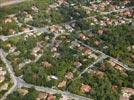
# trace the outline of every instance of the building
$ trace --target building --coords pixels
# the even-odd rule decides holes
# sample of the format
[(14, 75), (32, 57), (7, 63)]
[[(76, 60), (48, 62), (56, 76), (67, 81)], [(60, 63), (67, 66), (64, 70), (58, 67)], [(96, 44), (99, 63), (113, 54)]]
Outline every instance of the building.
[(74, 62), (74, 67), (75, 65), (77, 69), (78, 68), (82, 66), (82, 62), (81, 64), (78, 60), (77, 62)]
[(55, 100), (56, 97), (52, 95), (49, 95), (47, 98), (47, 100)]
[(43, 67), (48, 68), (52, 66), (52, 64), (51, 64), (47, 61), (43, 61), (45, 62), (42, 62)]
[(68, 79), (72, 79), (74, 76), (72, 72), (67, 72), (65, 75), (66, 78)]
[(22, 95), (26, 95), (28, 93), (28, 89), (24, 88), (20, 88), (19, 90), (18, 88), (18, 92)]
[(122, 95), (120, 96), (120, 100), (129, 100), (129, 97), (132, 95), (134, 95), (134, 89), (132, 88), (123, 87), (121, 91), (122, 91)]
[(90, 92), (92, 88), (91, 87), (90, 85), (86, 84), (82, 84), (80, 88), (81, 92), (85, 93)]
[(48, 95), (47, 93), (43, 92), (39, 92), (38, 95), (39, 96), (35, 99), (40, 100), (46, 100), (46, 99)]
[(4, 20), (5, 24), (7, 23), (11, 23), (12, 21), (12, 19), (11, 18), (7, 18)]
[(66, 81), (64, 80), (61, 82), (59, 82), (58, 87), (61, 88), (65, 87), (66, 85)]

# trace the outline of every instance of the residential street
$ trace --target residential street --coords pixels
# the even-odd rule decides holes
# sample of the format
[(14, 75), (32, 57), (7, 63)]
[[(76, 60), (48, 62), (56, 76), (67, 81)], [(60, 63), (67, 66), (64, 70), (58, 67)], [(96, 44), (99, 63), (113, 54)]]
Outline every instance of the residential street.
[(131, 68), (121, 62), (120, 62), (116, 59), (108, 55), (107, 55), (104, 53), (91, 47), (88, 45), (87, 45), (80, 41), (76, 39), (77, 42), (90, 49), (95, 52), (99, 53), (106, 56), (107, 57), (111, 58), (114, 62), (121, 66), (125, 69), (129, 71), (134, 71), (134, 68)]
[(0, 2), (0, 7), (8, 6), (9, 5), (20, 3), (25, 1), (27, 0), (11, 0), (13, 1), (9, 1), (1, 4)]
[(89, 70), (87, 69), (94, 67), (94, 65), (98, 63), (99, 62), (104, 61), (102, 60), (108, 57), (106, 55), (102, 55), (99, 59), (94, 62), (82, 71), (78, 77), (82, 77), (80, 76)]
[(11, 76), (14, 83), (13, 87), (3, 96), (1, 100), (5, 100), (7, 96), (18, 88), (24, 87), (28, 88), (35, 87), (36, 90), (49, 93), (52, 94), (58, 93), (66, 96), (70, 98), (70, 99), (81, 100), (90, 100), (92, 99), (88, 98), (76, 95), (69, 92), (61, 91), (62, 90), (57, 90), (45, 87), (37, 86), (30, 84), (26, 83), (20, 78), (15, 76), (14, 71), (13, 71), (11, 63), (6, 59), (6, 55), (4, 51), (2, 50), (4, 49), (0, 49), (0, 57), (5, 64)]
[(4, 49), (0, 49), (0, 57), (1, 59), (4, 63), (5, 64), (8, 71), (11, 77), (14, 84), (10, 90), (6, 93), (5, 94), (1, 99), (2, 100), (4, 100), (7, 96), (8, 95), (14, 91), (15, 90), (16, 90), (17, 85), (17, 81), (14, 73), (12, 67), (11, 63), (6, 59), (6, 55), (4, 51), (2, 50)]
[[(32, 32), (40, 32), (44, 33), (42, 32), (51, 33), (48, 29), (48, 26), (45, 27), (41, 28), (39, 28), (33, 27), (33, 30), (31, 30), (27, 32), (19, 32), (15, 34), (7, 36), (0, 35), (0, 39), (4, 41), (8, 40), (9, 38), (18, 36), (24, 34)], [(102, 15), (106, 15), (110, 14), (114, 12), (118, 12), (122, 10), (129, 9), (133, 9), (134, 7), (134, 6), (130, 7), (117, 10), (109, 11), (111, 12), (106, 12), (102, 13)], [(67, 25), (75, 22), (78, 21), (78, 20), (71, 20), (71, 21), (59, 24), (60, 25)], [(79, 20), (85, 19), (87, 19), (97, 17), (95, 16), (91, 16), (84, 18), (80, 18)], [(20, 24), (18, 21), (17, 19), (17, 23)], [(27, 25), (27, 26), (32, 27), (32, 26)]]
[[(9, 94), (10, 94), (17, 90), (15, 89), (22, 88), (22, 87), (29, 88), (33, 87), (38, 91), (45, 92), (51, 94), (60, 94), (69, 98), (69, 99), (80, 100), (92, 100), (92, 99), (82, 96), (74, 94), (72, 94), (77, 92), (73, 92), (71, 93), (67, 91), (63, 91), (58, 89), (45, 87), (43, 86), (38, 86), (33, 84), (27, 83), (20, 77), (18, 77), (16, 76), (12, 65), (10, 61), (8, 61), (6, 51), (5, 53), (4, 49), (0, 48), (0, 58), (3, 62), (5, 65), (7, 70), (11, 77), (12, 83), (13, 81), (13, 86), (5, 93), (1, 99), (1, 100), (5, 100)], [(31, 35), (39, 33), (41, 34), (46, 33), (50, 34), (52, 33), (55, 35), (51, 39), (48, 35), (48, 39), (49, 37), (51, 42), (51, 44), (56, 45), (55, 40), (57, 39), (58, 41), (57, 37), (64, 34), (68, 34), (65, 30), (67, 29), (65, 28), (64, 30), (62, 25), (69, 25), (70, 23), (74, 23), (79, 20), (86, 19), (94, 18), (96, 17), (98, 13), (94, 16), (91, 16), (83, 18), (81, 18), (77, 20), (72, 19), (71, 21), (59, 24), (57, 25), (61, 26), (60, 28), (56, 28), (56, 31), (51, 31), (49, 30), (49, 26), (47, 26), (40, 28), (35, 27), (28, 25), (25, 26), (28, 27), (32, 27), (32, 29), (28, 31), (15, 33), (16, 34), (6, 36), (2, 35), (0, 35), (0, 39), (3, 41), (6, 41), (11, 38), (27, 34), (27, 36), (30, 36), (29, 33), (34, 33)], [(85, 69), (84, 70), (82, 69), (74, 80), (81, 77), (83, 74), (87, 72), (89, 68), (93, 68), (94, 66), (95, 65), (100, 62), (107, 58), (111, 58), (109, 59), (116, 64), (120, 65), (121, 67), (128, 71), (134, 71), (134, 68), (131, 68), (126, 64), (122, 62), (121, 62), (117, 59), (106, 54), (102, 52), (103, 50), (104, 49), (100, 49), (98, 50), (89, 45), (85, 44), (86, 42), (85, 43), (77, 39), (73, 38), (72, 40), (72, 38), (68, 41), (71, 43), (73, 39), (75, 42), (79, 44), (83, 47), (87, 49), (87, 48), (91, 50), (91, 52), (93, 51), (98, 58), (94, 61), (90, 64), (89, 63), (87, 64)], [(37, 56), (35, 56), (35, 60), (32, 61), (30, 57), (29, 59), (31, 60), (28, 62), (24, 62), (20, 63), (20, 69), (24, 67), (24, 65), (28, 64), (32, 62), (36, 63), (37, 62), (42, 58), (44, 52), (43, 52)], [(129, 9), (133, 9), (134, 7), (134, 6), (126, 8), (122, 8), (115, 10), (114, 10), (107, 12), (101, 12), (100, 16), (101, 15), (106, 15), (122, 11), (123, 10)], [(15, 4), (26, 1), (27, 0), (12, 0), (14, 1), (7, 2), (0, 4), (0, 7)], [(59, 48), (55, 46), (56, 49), (54, 53), (60, 54), (58, 51)], [(14, 22), (18, 23), (19, 26), (22, 26), (21, 25), (16, 16), (16, 21)], [(31, 52), (33, 47), (30, 47), (29, 51)], [(84, 38), (84, 35), (86, 39), (86, 36), (83, 32), (82, 34)], [(65, 39), (67, 37), (63, 37), (61, 38)], [(63, 31), (59, 31), (60, 29), (62, 30), (63, 28)], [(12, 44), (11, 43), (10, 50), (12, 46)], [(18, 57), (20, 61), (20, 56), (18, 56)], [(100, 56), (97, 55), (99, 52)], [(72, 78), (73, 76), (75, 74), (72, 74)], [(71, 28), (73, 27), (70, 24)], [(45, 43), (49, 43), (47, 42), (42, 42)], [(44, 41), (44, 37), (42, 40)], [(66, 75), (66, 71), (65, 69), (65, 73)], [(38, 40), (40, 39), (35, 38)], [(43, 47), (45, 48), (44, 44)], [(40, 49), (39, 52), (37, 53), (40, 53)], [(87, 41), (89, 39), (88, 37)], [(53, 62), (52, 65), (54, 65)], [(47, 66), (45, 65), (44, 65), (45, 67)], [(65, 81), (67, 79), (66, 77)], [(56, 85), (55, 85), (56, 87), (58, 86)], [(83, 48), (82, 50), (84, 51)], [(70, 55), (72, 54), (67, 54)], [(83, 57), (78, 57), (81, 58)], [(83, 62), (82, 63), (84, 66)], [(59, 69), (59, 64), (58, 67)], [(88, 93), (90, 94), (89, 91)], [(129, 23), (128, 21), (127, 23)], [(96, 25), (95, 23), (94, 25)], [(118, 25), (117, 23), (116, 25)], [(114, 33), (113, 31), (112, 33)], [(123, 33), (122, 31), (121, 33)], [(20, 53), (22, 53), (21, 51)], [(88, 58), (87, 60), (89, 60)], [(74, 72), (76, 72), (75, 70)], [(127, 17), (126, 18), (127, 20)], [(91, 34), (92, 36), (92, 33)], [(37, 44), (37, 41), (36, 42)], [(62, 50), (61, 51), (62, 53)], [(124, 55), (124, 52), (123, 53)], [(43, 59), (44, 61), (44, 58)], [(53, 61), (53, 58), (52, 59)], [(71, 66), (72, 68), (72, 65)], [(44, 72), (43, 73), (44, 75)], [(62, 77), (62, 74), (61, 75)], [(71, 78), (70, 79), (71, 81)], [(73, 81), (73, 78), (72, 79)]]

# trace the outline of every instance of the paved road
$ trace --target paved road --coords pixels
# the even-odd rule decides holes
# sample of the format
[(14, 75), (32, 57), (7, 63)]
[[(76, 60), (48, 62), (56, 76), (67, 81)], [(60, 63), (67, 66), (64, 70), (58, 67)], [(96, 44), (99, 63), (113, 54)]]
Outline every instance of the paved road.
[(0, 7), (2, 7), (10, 5), (16, 4), (26, 1), (30, 1), (28, 0), (11, 0), (13, 1), (9, 1), (2, 3), (0, 3)]
[(73, 94), (69, 92), (65, 92), (60, 90), (57, 90), (45, 87), (37, 86), (30, 84), (28, 84), (26, 83), (21, 86), (28, 88), (34, 87), (36, 90), (49, 93), (52, 94), (60, 94), (64, 95), (70, 99), (79, 100), (92, 100), (92, 99), (80, 96)]
[(117, 64), (121, 66), (125, 69), (129, 71), (134, 71), (134, 68), (131, 68), (129, 67), (125, 64), (124, 64), (116, 59), (108, 55), (107, 55), (104, 53), (91, 47), (88, 45), (87, 45), (80, 41), (76, 39), (77, 42), (90, 49), (93, 51), (101, 54), (104, 55), (112, 60)]
[[(124, 8), (116, 10), (113, 10), (109, 12), (104, 12), (100, 14), (102, 15), (107, 15), (112, 13), (116, 13), (127, 9), (133, 9), (134, 7), (134, 6), (132, 6), (130, 7)], [(74, 23), (77, 21), (87, 19), (96, 17), (97, 15), (93, 16), (91, 16), (83, 18), (77, 19), (79, 20), (73, 20), (65, 23), (59, 24), (61, 25)]]
[[(6, 36), (2, 36), (4, 35), (0, 36), (0, 39), (4, 41), (5, 41), (12, 37), (14, 37), (24, 34), (29, 33), (34, 31), (35, 32), (41, 32), (52, 33), (48, 30), (48, 26), (41, 28), (37, 28), (29, 25), (27, 26), (33, 27), (33, 30), (31, 30), (27, 32), (18, 32), (17, 34)], [(121, 9), (115, 10), (108, 12), (104, 12), (100, 15), (105, 15), (110, 14), (114, 12), (118, 12), (126, 9), (133, 9), (134, 7), (134, 6), (130, 7), (129, 7)], [(90, 17), (82, 18), (81, 18), (77, 20), (71, 20), (71, 21), (59, 24), (60, 25), (64, 25), (73, 23), (79, 20), (93, 18), (97, 16), (88, 16)], [(16, 22), (20, 24), (18, 21)]]
[(85, 73), (87, 70), (88, 72), (88, 69), (93, 67), (93, 66), (99, 62), (104, 61), (102, 60), (108, 57), (104, 55), (103, 54), (100, 58), (91, 64), (80, 73), (78, 77), (82, 77), (80, 76)]
[(10, 63), (6, 58), (6, 55), (4, 51), (2, 50), (4, 49), (0, 49), (0, 57), (1, 59), (4, 63), (5, 64), (8, 71), (11, 77), (13, 82), (14, 82), (14, 84), (10, 90), (4, 94), (4, 96), (0, 99), (3, 100), (8, 96), (6, 95), (8, 95), (14, 91), (16, 89), (17, 85), (17, 81), (15, 75), (14, 77), (14, 73), (12, 67)]
[(39, 32), (44, 33), (42, 32), (50, 33), (50, 31), (49, 31), (47, 26), (43, 28), (35, 28), (31, 30), (24, 32), (19, 32), (15, 34), (6, 36), (0, 35), (0, 39), (3, 41), (5, 41), (12, 37), (16, 37), (21, 35), (26, 34), (33, 32)]
[(4, 51), (2, 50), (4, 49), (0, 49), (0, 57), (5, 64), (7, 68), (7, 69), (11, 76), (14, 83), (13, 87), (6, 93), (5, 94), (1, 99), (1, 100), (5, 100), (7, 96), (18, 88), (25, 87), (29, 88), (34, 87), (35, 87), (36, 90), (46, 92), (52, 94), (58, 93), (66, 96), (70, 98), (70, 99), (81, 100), (93, 100), (89, 98), (88, 98), (73, 94), (72, 93), (59, 90), (49, 88), (45, 87), (38, 86), (26, 83), (27, 82), (23, 81), (24, 80), (19, 77), (16, 77), (11, 64), (6, 58), (6, 55)]
[[(9, 94), (14, 91), (17, 87), (22, 87), (22, 86), (30, 88), (31, 87), (35, 87), (37, 90), (52, 93), (50, 94), (56, 93), (60, 93), (67, 96), (71, 98), (75, 98), (77, 100), (89, 100), (91, 99), (87, 98), (73, 94), (72, 94), (68, 92), (64, 92), (62, 91), (49, 88), (37, 86), (30, 84), (25, 83), (24, 81), (20, 79), (15, 76), (14, 72), (10, 63), (6, 58), (6, 54), (4, 53), (3, 49), (0, 49), (0, 56), (3, 62), (5, 63), (8, 70), (11, 76), (13, 81), (14, 81), (14, 84), (12, 88), (3, 96), (2, 100), (4, 100), (8, 94)], [(27, 31), (29, 32), (20, 32), (14, 35), (6, 36), (0, 36), (0, 39), (5, 40), (9, 39), (8, 38), (17, 36), (27, 33), (34, 31), (34, 32), (38, 31), (36, 32), (45, 32), (50, 33), (47, 27), (43, 27), (45, 28), (37, 28), (33, 30)], [(123, 64), (114, 58), (113, 58), (108, 55), (104, 54), (104, 53), (89, 46), (85, 44), (80, 41), (78, 41), (78, 42), (87, 47), (91, 49), (96, 52), (97, 52), (105, 56), (105, 57), (109, 57), (115, 62), (123, 67), (127, 70), (132, 71), (134, 71), (134, 69), (130, 68), (126, 65)], [(82, 73), (84, 73), (87, 69), (103, 59), (104, 59), (103, 57), (99, 59), (91, 65), (86, 68)], [(68, 24), (74, 22), (78, 21), (77, 20), (72, 20), (72, 21), (65, 23), (62, 24)], [(113, 12), (116, 12), (114, 11), (110, 11), (112, 12), (108, 12), (104, 13), (104, 15), (109, 14)], [(96, 16), (92, 16), (90, 17), (86, 17), (89, 18), (94, 17)], [(123, 9), (121, 9), (116, 11), (117, 12), (121, 10)], [(23, 1), (25, 0), (21, 0)], [(6, 5), (8, 5), (7, 3)], [(86, 19), (85, 17), (84, 19)]]
[(5, 41), (12, 37), (20, 36), (21, 35), (33, 32), (36, 32), (37, 30), (38, 29), (34, 29), (29, 31), (23, 32), (19, 32), (15, 34), (6, 36), (1, 35), (0, 38), (1, 40)]

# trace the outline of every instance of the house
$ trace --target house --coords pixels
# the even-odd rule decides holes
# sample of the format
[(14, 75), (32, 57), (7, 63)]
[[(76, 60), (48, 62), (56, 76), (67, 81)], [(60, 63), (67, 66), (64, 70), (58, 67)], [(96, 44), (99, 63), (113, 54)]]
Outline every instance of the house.
[(127, 16), (131, 17), (132, 15), (132, 14), (129, 9), (125, 9), (127, 10), (123, 11), (123, 15), (126, 16)]
[(20, 94), (24, 96), (25, 95), (28, 93), (28, 89), (24, 88), (19, 88), (18, 91)]
[(11, 48), (11, 44), (9, 43), (8, 42), (5, 46), (8, 48)]
[(77, 62), (74, 62), (74, 66), (77, 68), (81, 67), (82, 66), (82, 62), (81, 64), (78, 60)]
[(17, 32), (13, 29), (9, 29), (9, 33), (14, 34)]
[(105, 70), (105, 64), (100, 64), (99, 70), (104, 72)]
[(79, 37), (81, 40), (86, 40), (86, 36), (82, 33), (81, 34), (80, 32)]
[(98, 19), (94, 17), (90, 19), (94, 20), (92, 21), (96, 23), (98, 22)]
[(59, 82), (58, 87), (58, 88), (62, 88), (66, 86), (66, 81), (64, 80), (61, 82)]
[(29, 32), (30, 30), (30, 28), (26, 27), (22, 27), (22, 31), (25, 32)]
[(92, 23), (90, 25), (92, 26), (96, 24)]
[(101, 29), (100, 29), (96, 32), (100, 35), (104, 34), (103, 33), (103, 30)]
[(81, 45), (76, 41), (72, 41), (71, 43), (73, 47), (80, 47)]
[(134, 54), (132, 54), (131, 57), (134, 61)]
[(112, 89), (114, 90), (118, 88), (118, 86), (116, 85), (112, 85)]
[(2, 76), (6, 75), (7, 71), (3, 70), (5, 71), (1, 70), (0, 72), (0, 76)]
[[(51, 38), (49, 36), (45, 36), (45, 40), (49, 40)], [(39, 32), (39, 34), (40, 34), (40, 33)]]
[(38, 78), (38, 74), (36, 73), (32, 73), (32, 78), (34, 79)]
[(5, 80), (5, 76), (1, 76), (0, 74), (0, 83), (1, 83)]
[(34, 12), (38, 12), (39, 10), (36, 6), (32, 6), (31, 8)]
[[(54, 47), (58, 47), (60, 45), (61, 41), (57, 40), (54, 40), (52, 44)], [(61, 38), (61, 37), (60, 36), (60, 38)], [(63, 38), (63, 37), (62, 36), (62, 38)]]
[(99, 4), (98, 5), (99, 10), (104, 11), (105, 9), (105, 3), (104, 2)]
[(133, 48), (131, 49), (134, 49), (134, 45), (130, 46)]
[(103, 77), (104, 76), (104, 72), (100, 71), (96, 71), (96, 73), (95, 74), (100, 77)]
[(113, 67), (117, 64), (111, 60), (108, 60), (108, 63)]
[(130, 0), (125, 0), (123, 1), (125, 5), (126, 4), (127, 4), (131, 2)]
[(64, 0), (57, 0), (58, 4), (60, 5), (66, 1)]
[(4, 70), (2, 69), (4, 68), (0, 67), (0, 71)]
[(47, 100), (55, 100), (56, 97), (52, 95), (49, 95), (47, 98)]
[(11, 18), (7, 18), (4, 20), (5, 24), (7, 23), (11, 23), (12, 21), (12, 19)]
[(130, 46), (127, 47), (128, 51), (130, 51), (134, 49), (134, 45)]
[(9, 53), (12, 53), (16, 51), (14, 50), (18, 49), (14, 46), (12, 46), (11, 48), (10, 46)]
[(106, 26), (106, 23), (105, 22), (101, 20), (100, 23), (101, 26)]
[(113, 61), (112, 60), (111, 58), (108, 62), (111, 66), (118, 70), (123, 71), (124, 70), (123, 67)]
[(69, 25), (66, 24), (65, 26), (65, 30), (66, 28), (69, 32), (73, 32), (74, 29)]
[(51, 52), (56, 52), (57, 50), (56, 46), (55, 48), (54, 46), (51, 50)]
[(6, 83), (0, 87), (0, 91), (3, 91), (8, 89), (9, 84), (7, 83)]
[(54, 32), (56, 31), (56, 29), (55, 25), (51, 25), (53, 26), (49, 26), (49, 31)]
[(46, 100), (46, 99), (48, 95), (47, 93), (43, 92), (39, 92), (38, 95), (39, 96), (35, 99), (40, 100)]
[(60, 56), (60, 53), (55, 52), (52, 57), (54, 57), (55, 58)]
[(28, 36), (32, 36), (36, 37), (37, 36), (33, 33), (35, 32), (26, 32), (27, 38)]
[(92, 88), (91, 87), (90, 85), (86, 84), (81, 84), (80, 90), (82, 91), (80, 92), (86, 93), (90, 92)]
[(24, 20), (25, 22), (32, 21), (33, 20), (33, 16), (31, 14), (27, 14)]
[(88, 48), (87, 48), (84, 53), (86, 55), (91, 55), (92, 54), (92, 50)]
[(95, 11), (97, 10), (97, 5), (95, 4), (91, 4), (91, 9)]
[(108, 25), (112, 25), (112, 21), (110, 20), (105, 23)]
[(134, 89), (132, 88), (123, 87), (121, 91), (123, 92), (121, 93), (125, 93), (129, 95), (134, 95)]
[(14, 18), (15, 16), (15, 14), (12, 14), (8, 15), (8, 18)]
[(125, 20), (120, 20), (122, 19), (119, 20), (121, 24), (125, 24), (126, 23)]
[(94, 73), (94, 70), (92, 69), (88, 69), (87, 73), (92, 74), (90, 73)]
[(98, 46), (99, 45), (103, 42), (97, 40), (93, 42), (95, 43), (94, 44)]
[(99, 58), (98, 57), (97, 55), (92, 53), (92, 54), (89, 55), (88, 58), (94, 58), (95, 60)]
[(120, 100), (129, 100), (129, 97), (132, 95), (134, 95), (134, 89), (132, 88), (123, 87), (121, 91), (122, 91), (122, 95), (120, 96)]
[(124, 70), (123, 67), (117, 64), (113, 67), (116, 69), (120, 71), (123, 71)]
[(72, 72), (67, 72), (65, 75), (66, 78), (68, 79), (72, 79), (74, 76)]
[(84, 46), (80, 46), (79, 48), (80, 50), (84, 50), (86, 48)]
[[(119, 24), (119, 22), (115, 20), (114, 23), (115, 26)], [(120, 22), (123, 23), (125, 22)]]
[(45, 62), (42, 62), (43, 67), (47, 68), (52, 67), (52, 63), (51, 65), (48, 61), (43, 61)]
[(129, 98), (128, 97), (120, 96), (119, 100), (129, 100)]
[(32, 55), (37, 56), (37, 53), (42, 49), (40, 47), (36, 46), (37, 47), (33, 48), (32, 53)]

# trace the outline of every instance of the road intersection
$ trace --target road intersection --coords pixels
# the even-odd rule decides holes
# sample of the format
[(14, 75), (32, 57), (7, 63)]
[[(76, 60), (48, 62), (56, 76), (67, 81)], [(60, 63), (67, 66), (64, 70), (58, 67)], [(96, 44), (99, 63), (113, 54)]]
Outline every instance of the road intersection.
[(26, 83), (24, 80), (19, 77), (16, 77), (14, 71), (13, 71), (11, 63), (6, 59), (6, 54), (3, 49), (0, 49), (0, 57), (5, 64), (8, 70), (8, 72), (9, 72), (14, 83), (14, 84), (10, 90), (6, 93), (5, 94), (1, 99), (1, 100), (5, 100), (7, 96), (18, 88), (24, 87), (29, 88), (34, 87), (36, 90), (48, 93), (53, 94), (57, 93), (62, 95), (65, 96), (66, 96), (71, 99), (80, 100), (92, 100), (92, 99), (77, 95), (73, 94), (72, 93), (59, 90), (49, 88), (40, 86), (38, 86)]
[[(5, 94), (2, 98), (1, 100), (7, 99), (6, 98), (7, 96), (18, 88), (25, 87), (29, 88), (34, 87), (35, 87), (35, 89), (43, 92), (47, 92), (51, 94), (53, 94), (58, 93), (66, 96), (72, 99), (79, 100), (90, 100), (92, 99), (76, 95), (69, 92), (67, 92), (59, 90), (49, 88), (40, 86), (38, 86), (26, 83), (24, 80), (19, 77), (16, 77), (11, 64), (6, 58), (6, 54), (2, 48), (0, 50), (0, 57), (5, 64), (8, 71), (9, 72), (13, 82), (14, 82), (14, 84), (11, 89), (7, 92)], [(101, 57), (86, 68), (85, 67), (84, 71), (82, 71), (78, 77), (79, 77), (83, 74), (90, 68), (92, 67), (97, 63), (101, 61), (106, 58), (109, 58), (114, 62), (121, 66), (125, 69), (129, 71), (134, 71), (134, 69), (133, 68), (129, 68), (126, 64), (124, 64), (116, 59), (108, 55), (107, 55), (104, 53), (91, 47), (76, 39), (77, 42), (86, 47), (97, 53), (100, 53), (101, 55)], [(9, 38), (14, 37), (21, 35), (26, 34), (33, 32), (36, 33), (34, 32), (39, 32), (44, 33), (44, 32), (48, 33), (52, 33), (48, 30), (48, 26), (47, 26), (43, 28), (32, 28), (34, 29), (26, 32), (20, 32), (16, 34), (7, 36), (0, 36), (0, 39), (4, 41), (8, 40)], [(103, 15), (110, 14), (114, 12), (118, 12), (123, 9), (119, 9), (121, 10), (114, 11), (103, 13)], [(71, 21), (70, 21), (66, 23), (64, 23), (64, 25), (67, 24), (74, 22), (78, 21), (77, 20), (73, 20)], [(134, 8), (134, 7), (130, 7), (133, 8)], [(91, 16), (94, 17), (96, 16)], [(90, 18), (92, 17), (87, 17)], [(124, 9), (126, 9), (125, 7)], [(55, 39), (54, 37), (53, 39)]]

